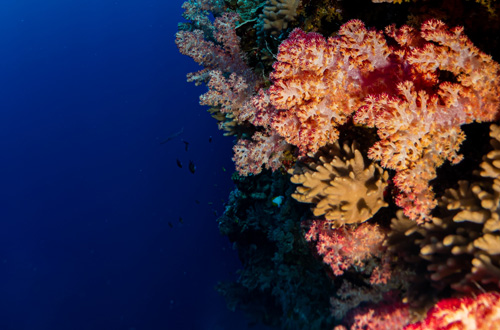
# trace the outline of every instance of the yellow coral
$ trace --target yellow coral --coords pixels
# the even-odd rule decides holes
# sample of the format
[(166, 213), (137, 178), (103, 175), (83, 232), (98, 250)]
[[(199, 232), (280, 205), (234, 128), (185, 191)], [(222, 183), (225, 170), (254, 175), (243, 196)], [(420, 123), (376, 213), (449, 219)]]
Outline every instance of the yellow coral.
[(316, 163), (296, 166), (294, 170), (290, 170), (291, 182), (300, 185), (292, 196), (297, 201), (305, 203), (314, 203), (313, 212), (315, 216), (325, 216), (326, 220), (332, 222), (333, 227), (338, 227), (344, 224), (360, 223), (369, 219), (382, 207), (388, 206), (383, 197), (384, 190), (387, 185), (388, 174), (378, 164), (370, 162), (367, 164), (355, 144), (351, 146), (344, 144), (342, 150), (337, 142), (327, 149), (325, 154), (320, 156)]
[(297, 8), (300, 4), (300, 0), (268, 0), (266, 5), (263, 10), (262, 18), (264, 23), (264, 30), (268, 30), (272, 31), (271, 34), (275, 35), (279, 34), (283, 30), (287, 29), (288, 23), (294, 20), (297, 14)]

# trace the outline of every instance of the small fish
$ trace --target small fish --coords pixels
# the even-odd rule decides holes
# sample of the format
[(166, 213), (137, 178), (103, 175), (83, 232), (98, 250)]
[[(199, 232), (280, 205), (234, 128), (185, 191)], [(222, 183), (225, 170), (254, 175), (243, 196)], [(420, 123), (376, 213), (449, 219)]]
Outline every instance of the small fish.
[(182, 224), (184, 221), (182, 217), (179, 217), (179, 222)]
[(197, 204), (200, 204), (200, 201), (199, 200), (195, 200), (196, 205)]
[(278, 196), (274, 198), (273, 197), (272, 202), (271, 200), (273, 206), (280, 207), (284, 199), (284, 197), (282, 196)]
[(193, 161), (191, 159), (189, 162), (189, 171), (193, 174), (195, 173), (196, 167)]
[(180, 168), (182, 168), (182, 162), (178, 159), (176, 159), (177, 166)]
[(210, 144), (212, 141), (212, 136), (211, 137), (210, 135), (208, 140)]
[(185, 145), (185, 150), (187, 153), (188, 150), (189, 144), (190, 143), (184, 140), (182, 141)]
[(169, 227), (172, 228), (173, 228), (173, 224), (170, 222), (168, 222)]
[(206, 204), (210, 205), (213, 205), (213, 202), (209, 202)]
[(180, 135), (184, 132), (184, 126), (181, 130), (175, 133), (174, 133), (168, 137), (164, 140), (160, 142), (160, 144), (164, 144), (174, 139)]
[(223, 172), (227, 172), (226, 171), (225, 167), (222, 167)]
[(216, 216), (218, 216), (218, 214), (216, 210), (213, 210), (213, 214)]

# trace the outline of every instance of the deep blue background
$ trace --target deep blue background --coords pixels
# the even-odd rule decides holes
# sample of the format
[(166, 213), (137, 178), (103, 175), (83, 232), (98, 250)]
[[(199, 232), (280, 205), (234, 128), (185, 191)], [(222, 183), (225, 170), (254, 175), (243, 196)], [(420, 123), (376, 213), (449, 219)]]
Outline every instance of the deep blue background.
[[(0, 8), (0, 330), (117, 329), (244, 329), (246, 324), (242, 316), (225, 310), (225, 301), (212, 289), (218, 280), (234, 279), (239, 262), (227, 239), (218, 233), (215, 212), (222, 213), (223, 203), (233, 186), (230, 180), (232, 139), (221, 134), (206, 109), (198, 105), (198, 96), (206, 90), (185, 82), (185, 74), (199, 69), (190, 58), (180, 55), (174, 43), (177, 24), (182, 18), (181, 0), (91, 0), (79, 1), (57, 0), (1, 0)], [(184, 134), (162, 146), (160, 141), (184, 128)], [(186, 167), (190, 159), (197, 165), (196, 174), (191, 174)], [(189, 150), (185, 152), (183, 140), (190, 142)], [(177, 168), (176, 158), (183, 162), (184, 168)]]

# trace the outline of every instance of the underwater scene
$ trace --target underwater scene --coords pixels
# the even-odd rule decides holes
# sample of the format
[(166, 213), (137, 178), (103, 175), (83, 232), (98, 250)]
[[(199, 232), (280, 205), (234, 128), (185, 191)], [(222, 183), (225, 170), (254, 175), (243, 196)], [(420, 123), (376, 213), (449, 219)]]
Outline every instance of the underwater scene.
[(1, 0), (0, 13), (0, 330), (407, 330), (411, 329), (500, 330), (500, 0)]
[(234, 185), (222, 215), (217, 218), (219, 230), (230, 241), (242, 264), (235, 281), (220, 281), (216, 288), (232, 311), (243, 311), (250, 323), (278, 329), (393, 330), (442, 329), (500, 329), (500, 2), (493, 0), (394, 1), (286, 0), (188, 0), (181, 5), (183, 10), (175, 40), (180, 53), (193, 59), (201, 69), (187, 73), (187, 82), (206, 87), (198, 98), (217, 126), (233, 143)]

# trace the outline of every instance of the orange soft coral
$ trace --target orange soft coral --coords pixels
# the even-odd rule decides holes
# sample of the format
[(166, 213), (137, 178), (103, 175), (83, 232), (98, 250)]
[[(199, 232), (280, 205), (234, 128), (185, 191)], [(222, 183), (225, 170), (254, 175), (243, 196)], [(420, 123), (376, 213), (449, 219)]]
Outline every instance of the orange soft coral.
[(318, 33), (306, 33), (296, 28), (280, 46), (277, 61), (273, 64), (274, 72), (270, 75), (273, 83), (269, 90), (270, 102), (278, 111), (272, 123), (273, 128), (289, 143), (298, 146), (302, 155), (308, 152), (316, 152), (320, 147), (339, 139), (337, 127), (345, 123), (350, 115), (361, 106), (361, 102), (370, 90), (363, 87), (363, 76), (377, 68), (388, 65), (389, 48), (380, 34), (366, 29), (360, 20), (352, 20), (344, 25), (339, 32), (339, 36), (326, 39)]

